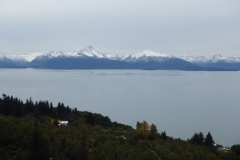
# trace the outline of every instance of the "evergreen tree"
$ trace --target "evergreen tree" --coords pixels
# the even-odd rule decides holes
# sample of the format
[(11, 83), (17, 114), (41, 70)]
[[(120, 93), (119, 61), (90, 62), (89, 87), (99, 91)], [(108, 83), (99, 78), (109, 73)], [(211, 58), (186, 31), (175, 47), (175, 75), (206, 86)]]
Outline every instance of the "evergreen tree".
[(95, 125), (94, 118), (92, 113), (88, 113), (87, 117), (86, 118), (86, 123), (91, 125), (94, 126)]
[(198, 141), (199, 145), (203, 145), (204, 143), (204, 138), (205, 140), (203, 133), (201, 131), (198, 135)]
[(37, 121), (38, 120), (35, 120), (34, 125), (34, 131), (32, 136), (31, 147), (31, 159), (40, 160), (45, 160), (49, 159), (48, 151), (48, 147), (49, 145), (47, 140), (42, 137), (44, 136), (42, 136), (40, 131), (39, 130), (39, 125)]
[(231, 151), (232, 151), (237, 155), (239, 156), (240, 154), (240, 144), (236, 145), (234, 145), (231, 147)]
[(55, 117), (55, 114), (54, 109), (51, 101), (49, 109), (49, 116), (51, 117)]
[(164, 131), (160, 134), (160, 138), (164, 140), (168, 139), (167, 138), (166, 132)]
[(80, 143), (78, 147), (79, 155), (78, 154), (78, 159), (84, 160), (88, 160), (89, 147), (88, 149), (86, 142), (86, 138), (87, 138), (85, 134), (82, 138)]
[(203, 145), (204, 143), (204, 134), (203, 136), (202, 132), (198, 133), (195, 133), (190, 140), (191, 143), (197, 145)]
[(206, 136), (204, 143), (204, 145), (208, 147), (212, 147), (214, 144), (214, 142), (212, 136), (210, 132), (208, 132), (208, 134)]
[(157, 128), (156, 125), (152, 124), (151, 123), (150, 130), (150, 134), (154, 136), (155, 136), (157, 132)]
[(196, 133), (191, 137), (190, 142), (193, 144), (198, 145), (198, 134)]

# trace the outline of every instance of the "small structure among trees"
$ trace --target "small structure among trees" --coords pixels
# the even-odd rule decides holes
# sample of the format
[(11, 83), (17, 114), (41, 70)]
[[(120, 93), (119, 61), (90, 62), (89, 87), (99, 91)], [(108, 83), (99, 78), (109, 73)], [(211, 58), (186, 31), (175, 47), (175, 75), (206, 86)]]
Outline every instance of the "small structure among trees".
[(51, 122), (52, 125), (59, 125), (57, 126), (63, 125), (68, 126), (66, 125), (70, 122), (66, 121), (62, 121), (59, 119), (52, 119)]
[(60, 126), (61, 125), (65, 125), (65, 127), (68, 123), (68, 121), (60, 121), (58, 125)]

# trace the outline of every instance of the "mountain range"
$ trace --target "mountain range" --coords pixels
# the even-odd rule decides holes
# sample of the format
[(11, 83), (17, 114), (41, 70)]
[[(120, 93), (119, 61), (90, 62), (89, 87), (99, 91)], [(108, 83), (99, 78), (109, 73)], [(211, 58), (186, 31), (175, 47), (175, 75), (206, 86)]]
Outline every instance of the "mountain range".
[(236, 70), (240, 70), (240, 57), (236, 58), (232, 57), (224, 57), (220, 55), (207, 56), (193, 57), (185, 55), (179, 56), (174, 56), (163, 54), (158, 53), (148, 50), (132, 55), (126, 55), (120, 58), (118, 55), (106, 54), (101, 53), (96, 50), (91, 46), (87, 46), (86, 48), (82, 49), (78, 49), (72, 52), (66, 53), (60, 51), (58, 52), (52, 51), (45, 53), (40, 53), (38, 52), (30, 54), (22, 55), (7, 55), (0, 52), (0, 68), (31, 68), (54, 69), (146, 69), (152, 70), (156, 69), (175, 70)]

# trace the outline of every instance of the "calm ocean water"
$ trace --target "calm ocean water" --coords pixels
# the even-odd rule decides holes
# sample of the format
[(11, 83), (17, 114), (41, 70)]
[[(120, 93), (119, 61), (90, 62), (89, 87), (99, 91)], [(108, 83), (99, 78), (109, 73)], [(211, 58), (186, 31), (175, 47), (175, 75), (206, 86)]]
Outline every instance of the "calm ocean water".
[(31, 97), (33, 101), (46, 100), (53, 102), (55, 107), (59, 101), (73, 108), (77, 108), (82, 111), (90, 111), (96, 113), (100, 113), (105, 116), (109, 116), (111, 120), (130, 125), (135, 128), (136, 122), (146, 120), (149, 124), (153, 123), (156, 125), (159, 132), (166, 131), (167, 135), (177, 138), (185, 139), (190, 138), (196, 132), (201, 132), (205, 135), (210, 131), (215, 142), (224, 146), (230, 146), (234, 144), (240, 144), (240, 72), (204, 72), (172, 71), (148, 70), (49, 70), (27, 69), (0, 69), (0, 94), (12, 95), (25, 101), (27, 98)]

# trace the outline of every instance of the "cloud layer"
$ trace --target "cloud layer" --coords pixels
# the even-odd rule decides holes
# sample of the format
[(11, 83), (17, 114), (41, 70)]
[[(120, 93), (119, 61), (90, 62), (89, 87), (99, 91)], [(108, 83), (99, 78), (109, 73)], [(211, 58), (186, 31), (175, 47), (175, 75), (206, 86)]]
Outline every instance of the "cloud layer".
[(54, 0), (50, 1), (46, 0), (36, 1), (25, 0), (19, 1), (9, 0), (0, 2), (0, 52), (8, 54), (25, 54), (35, 52), (46, 52), (50, 50), (69, 52), (75, 49), (91, 45), (100, 51), (118, 55), (133, 54), (146, 49), (153, 50), (160, 53), (175, 55), (185, 54), (194, 56), (220, 54), (227, 56), (240, 56), (240, 18), (240, 1), (236, 0), (210, 0), (184, 1), (171, 0), (167, 1), (161, 0), (123, 0), (119, 1), (105, 0), (100, 1), (98, 0), (71, 0), (67, 1), (63, 0)]

